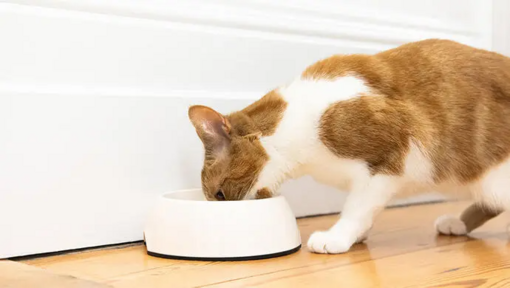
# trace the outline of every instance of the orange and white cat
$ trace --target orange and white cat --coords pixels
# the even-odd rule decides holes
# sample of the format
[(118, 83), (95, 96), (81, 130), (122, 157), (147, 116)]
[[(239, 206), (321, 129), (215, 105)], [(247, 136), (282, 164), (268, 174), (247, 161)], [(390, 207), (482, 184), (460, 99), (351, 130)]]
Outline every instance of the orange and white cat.
[(466, 234), (510, 207), (510, 59), (496, 53), (477, 49), (447, 40), (424, 40), (372, 55), (336, 55), (316, 63), (309, 67), (294, 81), (270, 92), (259, 100), (240, 111), (224, 116), (208, 107), (194, 106), (189, 109), (189, 116), (205, 148), (205, 159), (202, 174), (203, 190), (208, 200), (239, 200), (271, 197), (286, 179), (309, 175), (318, 181), (350, 192), (343, 208), (341, 219), (327, 231), (315, 232), (309, 239), (308, 248), (315, 253), (344, 253), (355, 243), (364, 240), (376, 216), (395, 195), (403, 193), (431, 191), (464, 193), (472, 196), (475, 202), (460, 217), (444, 216), (435, 221), (439, 233), (457, 235)]

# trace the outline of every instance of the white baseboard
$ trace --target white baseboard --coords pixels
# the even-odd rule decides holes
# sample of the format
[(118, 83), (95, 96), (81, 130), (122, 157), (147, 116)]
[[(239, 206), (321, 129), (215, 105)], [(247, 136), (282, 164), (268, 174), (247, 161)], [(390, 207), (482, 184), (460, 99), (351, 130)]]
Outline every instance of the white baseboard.
[[(286, 197), (296, 216), (300, 217), (329, 214), (340, 213), (348, 193), (344, 191), (340, 191), (334, 188), (317, 183), (307, 176), (302, 179), (292, 180), (282, 186), (282, 194)], [(437, 193), (427, 193), (419, 195), (396, 198), (389, 203), (388, 207), (443, 201), (447, 201), (447, 198)]]

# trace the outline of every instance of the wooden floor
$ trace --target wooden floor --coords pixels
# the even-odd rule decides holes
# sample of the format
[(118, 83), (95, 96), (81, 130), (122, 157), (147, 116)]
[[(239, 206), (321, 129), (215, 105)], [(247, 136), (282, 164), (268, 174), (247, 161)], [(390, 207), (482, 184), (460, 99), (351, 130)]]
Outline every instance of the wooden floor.
[[(505, 227), (510, 220), (509, 214), (501, 215), (472, 234), (472, 238), (437, 236), (433, 228), (433, 222), (437, 216), (447, 213), (458, 213), (470, 203), (464, 202), (454, 202), (387, 209), (378, 219), (365, 244), (356, 245), (351, 252), (341, 255), (319, 255), (310, 253), (304, 248), (295, 254), (279, 258), (244, 262), (194, 262), (167, 260), (147, 256), (144, 247), (140, 245), (28, 260), (22, 264), (5, 261), (0, 263), (0, 287), (92, 287), (144, 288), (173, 287), (356, 287), (467, 287), (510, 287), (510, 246)], [(336, 221), (337, 216), (326, 216), (298, 220), (304, 244), (312, 231), (327, 228)], [(62, 285), (55, 285), (59, 281), (64, 281)]]

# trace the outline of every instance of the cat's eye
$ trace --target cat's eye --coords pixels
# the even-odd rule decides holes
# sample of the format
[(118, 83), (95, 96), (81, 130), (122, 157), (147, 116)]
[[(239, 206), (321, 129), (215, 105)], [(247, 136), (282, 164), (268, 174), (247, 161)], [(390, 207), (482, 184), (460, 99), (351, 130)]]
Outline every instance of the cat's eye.
[(220, 201), (221, 201), (225, 200), (225, 196), (222, 190), (218, 190), (215, 195), (215, 198)]

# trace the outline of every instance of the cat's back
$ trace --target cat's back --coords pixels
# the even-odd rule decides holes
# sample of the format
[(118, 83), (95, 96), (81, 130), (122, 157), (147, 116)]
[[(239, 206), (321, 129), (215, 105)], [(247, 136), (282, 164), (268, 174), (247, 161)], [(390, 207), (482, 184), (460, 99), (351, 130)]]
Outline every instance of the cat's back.
[(336, 102), (327, 109), (321, 118), (319, 134), (323, 143), (338, 156), (365, 160), (374, 173), (402, 174), (405, 168), (404, 160), (413, 143), (418, 143), (432, 163), (435, 182), (452, 177), (462, 182), (468, 182), (479, 177), (488, 169), (510, 156), (510, 59), (499, 54), (471, 47), (448, 40), (425, 40), (408, 44), (373, 55), (337, 55), (318, 62), (306, 69), (301, 78), (318, 82), (325, 80), (334, 82), (347, 77), (356, 77), (363, 80), (370, 91), (356, 95), (345, 101)]
[[(374, 90), (388, 97), (394, 98), (430, 96), (439, 95), (447, 97), (449, 94), (466, 93), (470, 94), (492, 92), (496, 89), (500, 90), (510, 98), (510, 58), (497, 53), (475, 48), (449, 40), (429, 39), (410, 43), (372, 55), (355, 54), (351, 55), (335, 55), (315, 63), (307, 68), (302, 74), (302, 78), (315, 80), (326, 79), (332, 80), (349, 75), (360, 77)], [(452, 91), (454, 85), (457, 91)]]
[[(472, 47), (452, 41), (431, 39), (407, 44), (375, 55), (376, 62), (382, 62), (384, 68), (377, 72), (385, 75), (381, 75), (381, 80), (394, 89), (393, 94), (387, 93), (391, 97), (414, 97), (418, 95), (425, 95), (429, 97), (433, 95), (440, 95), (444, 97), (453, 96), (458, 98), (458, 94), (462, 93), (467, 96), (485, 96), (504, 96), (510, 98), (510, 59), (500, 54)], [(496, 89), (506, 95), (493, 95)]]

